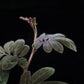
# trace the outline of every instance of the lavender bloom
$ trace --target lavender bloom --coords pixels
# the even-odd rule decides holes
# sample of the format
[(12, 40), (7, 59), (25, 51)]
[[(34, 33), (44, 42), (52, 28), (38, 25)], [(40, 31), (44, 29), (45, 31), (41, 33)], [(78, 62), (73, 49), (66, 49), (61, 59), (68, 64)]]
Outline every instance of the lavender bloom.
[[(39, 36), (37, 39), (37, 38), (35, 43), (34, 42), (32, 46), (36, 49), (40, 48), (43, 45), (43, 49), (46, 53), (50, 53), (52, 51), (53, 48), (56, 51), (60, 53), (63, 53), (64, 50), (63, 45), (65, 45), (68, 48), (76, 52), (77, 51), (75, 44), (71, 39), (65, 37), (66, 36), (60, 33), (57, 33), (57, 34), (46, 34), (44, 33)], [(62, 45), (63, 44), (63, 45)]]

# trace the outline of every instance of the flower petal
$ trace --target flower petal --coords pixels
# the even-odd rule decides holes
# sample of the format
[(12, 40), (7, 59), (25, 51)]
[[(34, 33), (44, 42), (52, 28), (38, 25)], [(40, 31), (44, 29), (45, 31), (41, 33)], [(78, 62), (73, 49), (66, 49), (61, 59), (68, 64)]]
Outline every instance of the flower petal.
[(51, 45), (54, 50), (60, 53), (63, 53), (64, 49), (62, 44), (56, 41), (50, 40), (52, 41), (49, 41)]
[(50, 53), (52, 51), (52, 47), (51, 46), (49, 43), (50, 42), (45, 42), (43, 45), (43, 49), (46, 53)]
[(66, 38), (56, 38), (56, 40), (60, 42), (68, 48), (76, 52), (77, 52), (76, 46), (74, 42), (75, 41), (70, 40), (72, 39)]

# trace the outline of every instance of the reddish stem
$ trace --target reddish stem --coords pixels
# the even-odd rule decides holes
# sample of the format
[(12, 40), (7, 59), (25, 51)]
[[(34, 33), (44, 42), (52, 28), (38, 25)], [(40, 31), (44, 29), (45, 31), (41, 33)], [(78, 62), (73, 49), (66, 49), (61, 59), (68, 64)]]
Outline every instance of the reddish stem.
[[(33, 48), (28, 61), (27, 66), (24, 70), (24, 72), (28, 70), (30, 64), (33, 56), (36, 50)], [(34, 29), (33, 27), (34, 35), (34, 44), (36, 42), (37, 34), (37, 30), (36, 25)]]

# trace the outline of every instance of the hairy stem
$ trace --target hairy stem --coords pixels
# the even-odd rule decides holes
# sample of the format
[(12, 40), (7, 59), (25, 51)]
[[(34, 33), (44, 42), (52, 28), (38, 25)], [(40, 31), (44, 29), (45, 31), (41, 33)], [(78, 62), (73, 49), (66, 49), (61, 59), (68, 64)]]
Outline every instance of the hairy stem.
[[(24, 70), (24, 72), (28, 70), (30, 64), (34, 54), (36, 50), (33, 48), (32, 49), (29, 59), (27, 63), (27, 66)], [(34, 29), (33, 27), (34, 37), (34, 44), (36, 42), (37, 34), (37, 30), (36, 25)]]

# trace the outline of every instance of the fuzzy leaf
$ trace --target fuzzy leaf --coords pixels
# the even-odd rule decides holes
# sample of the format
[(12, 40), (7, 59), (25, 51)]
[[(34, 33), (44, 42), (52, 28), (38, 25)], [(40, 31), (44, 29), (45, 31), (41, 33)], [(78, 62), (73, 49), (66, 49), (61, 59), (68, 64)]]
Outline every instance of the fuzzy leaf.
[(32, 48), (33, 47), (36, 49), (40, 48), (42, 44), (42, 43), (37, 40), (36, 41), (36, 42), (32, 44)]
[(26, 79), (27, 83), (28, 84), (32, 84), (31, 73), (30, 71), (27, 71), (27, 81)]
[(13, 49), (13, 51), (14, 49), (13, 54), (18, 56), (21, 52), (25, 44), (25, 41), (22, 39), (18, 39), (20, 40), (15, 41)]
[(9, 70), (16, 66), (16, 65), (18, 62), (18, 57), (16, 56), (6, 56), (1, 60), (2, 64), (2, 70)]
[(60, 33), (55, 33), (57, 34), (53, 34), (53, 38), (60, 37), (65, 37), (65, 35)]
[(31, 77), (31, 72), (29, 71), (24, 72), (21, 76), (20, 83), (21, 84), (32, 84)]
[(18, 65), (24, 69), (27, 65), (27, 59), (23, 57), (22, 57), (18, 59)]
[(2, 55), (5, 55), (5, 53), (4, 49), (0, 46), (0, 58), (4, 56)]
[(42, 44), (41, 42), (44, 38), (45, 37), (45, 33), (41, 34), (36, 40), (36, 42), (32, 44), (32, 48), (33, 47), (36, 49), (40, 48)]
[(9, 76), (9, 71), (4, 71), (0, 69), (0, 84), (7, 84)]
[(46, 53), (50, 53), (52, 50), (52, 46), (48, 43), (50, 42), (45, 42), (47, 43), (43, 44), (43, 49)]
[(30, 47), (28, 45), (24, 45), (24, 46), (20, 54), (19, 53), (19, 57), (25, 56), (29, 51)]
[(62, 44), (57, 41), (52, 41), (54, 40), (50, 41), (50, 44), (54, 50), (60, 53), (63, 53), (64, 49)]
[(4, 46), (5, 51), (10, 55), (12, 53), (13, 49), (14, 41), (9, 41), (11, 42), (7, 42)]
[(2, 64), (0, 60), (0, 71), (2, 68)]
[(57, 40), (67, 47), (68, 48), (76, 52), (77, 52), (76, 46), (74, 42), (75, 41), (70, 40), (72, 39), (67, 38), (63, 38), (59, 37), (61, 38), (56, 38), (56, 40)]
[(49, 67), (45, 67), (43, 68), (42, 68), (35, 72), (32, 76), (32, 82), (33, 84), (37, 84), (41, 82), (42, 82), (47, 79), (52, 75), (54, 74), (55, 70), (54, 68)]
[(41, 84), (67, 84), (69, 83), (58, 81), (48, 81), (40, 83)]

